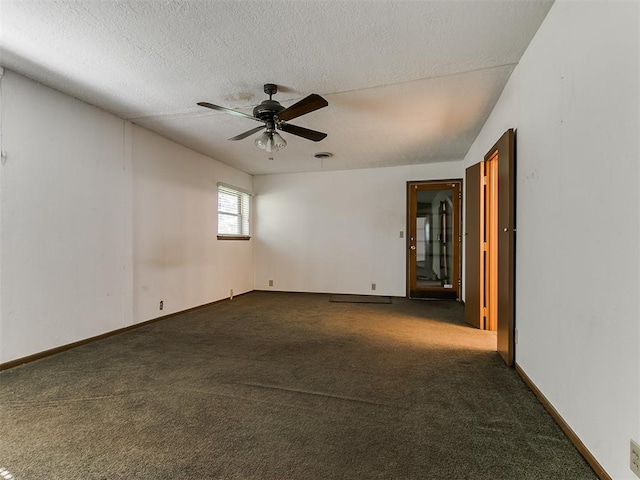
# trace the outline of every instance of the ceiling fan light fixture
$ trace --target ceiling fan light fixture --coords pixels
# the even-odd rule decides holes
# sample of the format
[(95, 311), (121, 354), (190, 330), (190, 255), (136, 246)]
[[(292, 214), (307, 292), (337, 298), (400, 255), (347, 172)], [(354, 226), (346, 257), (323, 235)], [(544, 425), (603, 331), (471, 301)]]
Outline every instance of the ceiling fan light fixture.
[(254, 142), (257, 147), (261, 149), (266, 150), (268, 142), (269, 142), (270, 138), (270, 132), (266, 131), (264, 131)]
[(282, 136), (277, 133), (278, 132), (274, 132), (271, 136), (270, 141), (272, 148), (271, 152), (272, 151), (278, 151), (283, 148), (286, 147), (287, 143)]
[(265, 150), (270, 153), (279, 151), (287, 145), (287, 142), (276, 132), (267, 130), (260, 135), (254, 142), (257, 147), (261, 149)]

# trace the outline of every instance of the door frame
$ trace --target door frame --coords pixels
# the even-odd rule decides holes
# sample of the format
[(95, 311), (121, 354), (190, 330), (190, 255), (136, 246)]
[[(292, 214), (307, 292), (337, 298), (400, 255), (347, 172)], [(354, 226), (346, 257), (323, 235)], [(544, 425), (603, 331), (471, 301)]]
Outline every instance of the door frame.
[(498, 265), (499, 259), (498, 210), (499, 206), (498, 193), (498, 164), (499, 158), (497, 150), (493, 150), (491, 155), (487, 155), (481, 165), (482, 180), (481, 199), (481, 220), (480, 224), (483, 256), (481, 260), (481, 269), (483, 278), (481, 278), (481, 298), (483, 302), (483, 313), (485, 330), (497, 331), (498, 325)]
[[(463, 196), (462, 192), (463, 180), (459, 178), (455, 179), (407, 181), (407, 193), (406, 200), (407, 204), (406, 243), (406, 298), (439, 298), (460, 300), (462, 289), (462, 260), (461, 256), (462, 248), (462, 204)], [(454, 192), (453, 199), (454, 206), (452, 235), (453, 243), (454, 274), (452, 288), (434, 287), (423, 287), (419, 289), (412, 289), (413, 281), (415, 277), (415, 260), (416, 250), (411, 248), (414, 243), (411, 233), (414, 229), (415, 223), (417, 202), (413, 202), (413, 196), (420, 186), (425, 186), (429, 189), (441, 189), (452, 188)], [(415, 294), (416, 290), (419, 294)]]

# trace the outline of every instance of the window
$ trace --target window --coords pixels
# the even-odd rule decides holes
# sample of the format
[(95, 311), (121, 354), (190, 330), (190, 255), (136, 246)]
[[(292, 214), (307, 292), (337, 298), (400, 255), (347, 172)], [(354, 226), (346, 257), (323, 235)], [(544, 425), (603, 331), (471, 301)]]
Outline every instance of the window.
[(250, 201), (251, 193), (242, 190), (232, 186), (221, 183), (218, 183), (218, 239), (237, 239), (246, 240), (250, 239), (249, 224), (250, 226)]

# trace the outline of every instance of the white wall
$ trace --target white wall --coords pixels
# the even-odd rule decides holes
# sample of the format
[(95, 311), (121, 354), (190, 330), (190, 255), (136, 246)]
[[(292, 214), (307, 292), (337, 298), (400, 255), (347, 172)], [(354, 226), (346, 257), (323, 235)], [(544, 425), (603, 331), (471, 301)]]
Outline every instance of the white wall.
[(2, 96), (2, 150), (6, 155), (0, 166), (0, 269), (2, 280), (0, 287), (0, 363), (123, 327), (131, 323), (131, 180), (124, 121), (6, 70), (1, 82)]
[(640, 174), (639, 4), (635, 2), (582, 2), (556, 1), (512, 76), (494, 110), (465, 159), (465, 167), (478, 162), (507, 128), (517, 128), (517, 199), (516, 322), (519, 338), (515, 359), (615, 480), (635, 478), (629, 467), (629, 439), (640, 440), (640, 201), (638, 193)]
[[(194, 152), (79, 101), (6, 70), (0, 82), (1, 151), (5, 154), (0, 165), (0, 364), (171, 313), (225, 298), (232, 287), (236, 295), (253, 289), (253, 241), (216, 241), (217, 216), (216, 183), (221, 181), (251, 190), (253, 177)], [(157, 304), (164, 299), (165, 309), (160, 311)]]
[[(139, 127), (134, 127), (133, 138), (134, 278), (134, 317), (136, 321), (142, 321), (228, 297), (232, 288), (235, 295), (253, 290), (253, 239), (249, 241), (217, 240), (217, 182), (221, 181), (251, 191), (253, 180), (251, 176), (192, 151)], [(164, 311), (158, 310), (161, 299), (164, 303)]]
[[(406, 292), (406, 238), (400, 238), (401, 231), (406, 235), (406, 182), (410, 180), (431, 180), (461, 178), (463, 173), (462, 161), (400, 167), (294, 174), (255, 176), (254, 182), (257, 195), (255, 289), (271, 290), (404, 296)], [(371, 291), (371, 283), (376, 283), (376, 292)], [(268, 280), (274, 280), (274, 287), (269, 287)]]

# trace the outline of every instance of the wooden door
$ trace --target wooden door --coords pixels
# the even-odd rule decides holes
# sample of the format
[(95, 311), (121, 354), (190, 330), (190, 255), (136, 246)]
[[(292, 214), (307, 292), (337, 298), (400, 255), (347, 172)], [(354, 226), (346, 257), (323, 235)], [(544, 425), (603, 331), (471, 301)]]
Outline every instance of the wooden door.
[(506, 363), (511, 366), (515, 360), (515, 140), (514, 131), (510, 128), (486, 154), (483, 162), (472, 166), (466, 170), (465, 267), (465, 321), (479, 328), (497, 330), (497, 350)]
[(481, 268), (480, 270), (481, 250), (480, 228), (481, 198), (481, 164), (479, 163), (466, 169), (465, 182), (465, 321), (477, 328), (484, 329), (483, 318), (481, 306), (480, 283)]
[(497, 331), (498, 303), (498, 286), (497, 282), (498, 276), (498, 191), (497, 187), (498, 179), (497, 167), (498, 161), (498, 155), (496, 151), (492, 156), (483, 162), (481, 168), (482, 181), (481, 222), (481, 238), (482, 246), (481, 269), (483, 273), (483, 283), (481, 287), (481, 296), (484, 318), (484, 328), (491, 331)]
[(510, 366), (514, 364), (515, 356), (515, 213), (515, 137), (513, 129), (509, 129), (499, 140), (485, 158), (490, 158), (496, 151), (498, 156), (498, 225), (497, 270), (498, 308), (497, 350), (505, 362)]
[(445, 180), (443, 181), (412, 181), (407, 183), (407, 199), (408, 203), (407, 230), (409, 234), (407, 240), (407, 296), (413, 298), (444, 298), (459, 299), (461, 292), (460, 250), (461, 240), (460, 224), (461, 210), (461, 180)]

